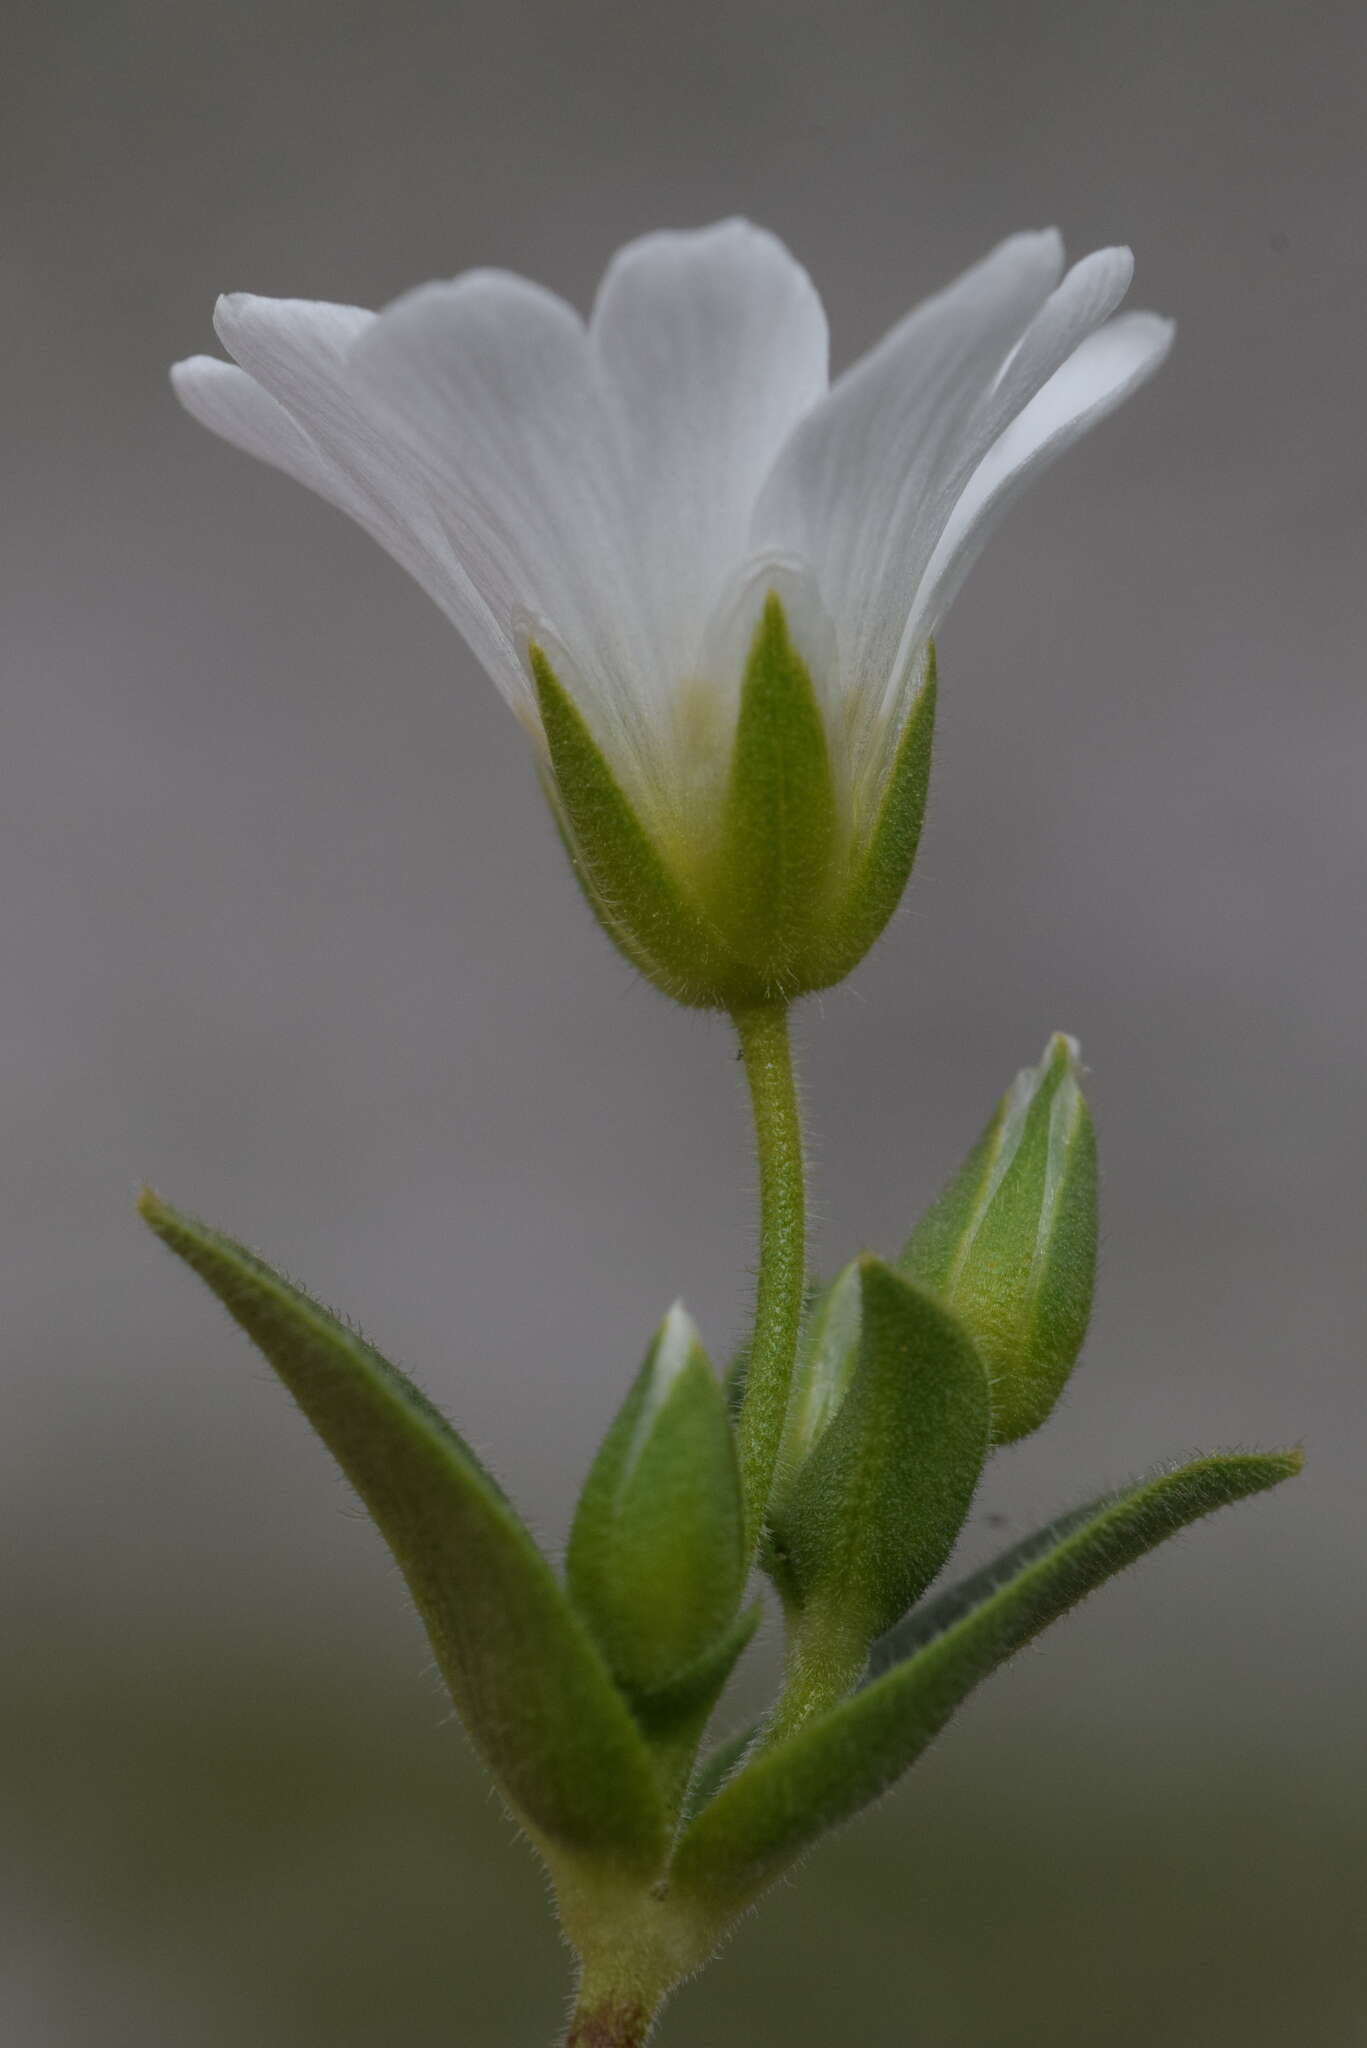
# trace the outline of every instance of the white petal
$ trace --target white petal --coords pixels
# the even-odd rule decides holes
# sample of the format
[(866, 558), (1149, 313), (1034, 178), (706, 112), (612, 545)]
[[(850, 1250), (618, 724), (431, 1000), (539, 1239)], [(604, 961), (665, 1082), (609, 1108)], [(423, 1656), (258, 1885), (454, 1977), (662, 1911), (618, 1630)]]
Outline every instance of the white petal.
[(602, 374), (582, 322), (571, 307), (540, 287), (506, 274), (483, 271), (413, 291), (384, 311), (362, 336), (349, 358), (348, 376), (402, 446), (461, 562), (497, 620), (511, 632), (528, 615), (543, 618), (572, 653), (593, 701), (582, 706), (604, 739), (640, 764), (658, 736), (652, 701), (668, 684), (654, 663), (630, 529), (619, 423), (605, 395)]
[(703, 670), (736, 698), (768, 597), (775, 594), (782, 605), (789, 638), (810, 674), (818, 694), (834, 680), (836, 656), (834, 627), (824, 609), (817, 582), (809, 567), (795, 558), (772, 555), (749, 559), (738, 566), (727, 581), (703, 637)]
[(623, 424), (626, 477), (640, 562), (663, 661), (682, 674), (697, 666), (701, 632), (747, 548), (750, 521), (761, 485), (792, 428), (826, 391), (828, 346), (825, 312), (807, 273), (774, 236), (738, 219), (699, 231), (653, 233), (621, 249), (608, 268), (590, 321), (591, 336)]
[(358, 308), (236, 294), (219, 299), (215, 320), (220, 336), (261, 394), (262, 402), (286, 416), (313, 455), (316, 474), (278, 462), (352, 517), (410, 572), (455, 624), (520, 717), (530, 716), (534, 699), (512, 637), (497, 621), (457, 560), (426, 495), (383, 423), (354, 388), (347, 372), (351, 349), (377, 316)]
[(975, 471), (954, 510), (934, 554), (907, 628), (907, 646), (919, 646), (934, 632), (1001, 516), (1027, 484), (1093, 425), (1113, 411), (1159, 367), (1171, 348), (1175, 324), (1151, 312), (1124, 313), (1088, 337), (1003, 433)]
[(351, 348), (377, 317), (366, 309), (317, 301), (271, 298), (243, 293), (221, 295), (215, 309), (215, 328), (233, 358), (312, 431), (352, 431), (354, 410), (344, 389), (344, 367)]
[[(1125, 295), (1133, 276), (1133, 257), (1127, 247), (1098, 250), (1074, 265), (1037, 313), (966, 424), (954, 460), (942, 471), (935, 494), (923, 507), (923, 535), (929, 544), (921, 560), (922, 571), (927, 568), (944, 529), (976, 468), (1011, 423), (1089, 335), (1113, 313)], [(919, 667), (922, 633), (914, 604), (884, 688), (883, 706), (896, 705), (908, 674)]]
[(969, 466), (970, 471), (1012, 420), (1091, 333), (1114, 313), (1129, 289), (1134, 267), (1132, 253), (1123, 246), (1096, 251), (1074, 265), (1040, 310), (1008, 360), (979, 411), (971, 437), (977, 445)]
[(336, 477), (317, 449), (290, 414), (239, 366), (202, 354), (174, 364), (170, 372), (173, 388), (182, 405), (195, 419), (239, 449), (279, 469), (337, 504)]
[(881, 697), (913, 598), (939, 529), (927, 520), (943, 476), (955, 463), (965, 426), (1005, 359), (1058, 280), (1063, 251), (1056, 231), (1014, 236), (945, 290), (916, 309), (847, 374), (792, 434), (763, 490), (753, 530), (754, 545), (789, 550), (814, 565), (839, 638), (841, 663), (850, 688)]

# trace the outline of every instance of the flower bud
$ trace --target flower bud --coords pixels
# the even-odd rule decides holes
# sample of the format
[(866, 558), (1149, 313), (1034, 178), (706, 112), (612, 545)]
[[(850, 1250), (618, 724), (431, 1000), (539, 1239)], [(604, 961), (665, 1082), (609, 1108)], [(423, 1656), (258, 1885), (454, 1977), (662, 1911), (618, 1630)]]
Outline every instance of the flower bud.
[(724, 1395), (689, 1316), (677, 1304), (666, 1318), (594, 1462), (577, 1508), (568, 1548), (567, 1577), (571, 1596), (623, 1689), (636, 1700), (660, 1693), (714, 1652), (734, 1623), (745, 1576), (739, 1477)]
[[(821, 1639), (823, 1657), (858, 1666), (871, 1640), (895, 1623), (941, 1570), (967, 1514), (989, 1443), (990, 1395), (983, 1364), (962, 1324), (937, 1301), (868, 1255), (847, 1270), (836, 1290), (853, 1275), (854, 1297), (845, 1305), (858, 1319), (854, 1357), (837, 1368), (846, 1390), (771, 1515), (769, 1564), (791, 1614), (803, 1615), (803, 1640)], [(825, 1406), (819, 1373), (811, 1386), (817, 1410)], [(835, 1358), (844, 1346), (832, 1344), (828, 1355)]]
[(997, 1443), (1012, 1442), (1039, 1427), (1052, 1411), (1081, 1348), (1090, 1314), (1097, 1244), (1096, 1157), (1092, 1120), (1079, 1086), (1077, 1041), (1056, 1033), (1038, 1066), (1020, 1072), (975, 1148), (917, 1227), (898, 1261), (899, 1270), (946, 1301), (973, 1336), (992, 1382), (992, 1436)]

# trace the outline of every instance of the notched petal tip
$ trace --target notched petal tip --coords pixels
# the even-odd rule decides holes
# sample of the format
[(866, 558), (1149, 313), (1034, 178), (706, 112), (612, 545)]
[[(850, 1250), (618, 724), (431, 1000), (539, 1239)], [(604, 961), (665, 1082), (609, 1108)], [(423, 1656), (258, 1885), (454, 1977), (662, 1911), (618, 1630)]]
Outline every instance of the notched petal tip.
[(239, 291), (219, 293), (214, 305), (213, 322), (215, 332), (231, 352), (233, 338), (239, 336), (258, 310), (289, 303), (289, 301), (272, 299), (268, 296)]
[(436, 330), (493, 320), (525, 319), (529, 314), (557, 319), (581, 330), (584, 324), (577, 310), (557, 293), (517, 273), (495, 267), (477, 267), (446, 280), (430, 280), (397, 296), (379, 310), (366, 334), (358, 338), (353, 356), (362, 366), (376, 353), (382, 354), (392, 340), (425, 339)]
[(1065, 260), (1065, 244), (1062, 230), (1052, 225), (1035, 229), (1021, 230), (1003, 239), (989, 254), (985, 261), (993, 262), (1011, 255), (1020, 256), (1031, 255), (1053, 263), (1061, 273)]
[(640, 259), (660, 255), (706, 260), (720, 252), (778, 257), (806, 279), (807, 273), (779, 235), (742, 215), (733, 215), (702, 226), (654, 229), (618, 247), (608, 262), (597, 296), (601, 300), (608, 281)]
[(1090, 277), (1094, 273), (1119, 286), (1118, 296), (1122, 296), (1133, 276), (1135, 264), (1132, 250), (1128, 245), (1119, 244), (1106, 246), (1091, 252), (1073, 266), (1070, 275), (1076, 278)]
[(167, 374), (175, 395), (188, 410), (193, 410), (192, 398), (205, 384), (220, 372), (231, 367), (218, 358), (203, 354), (197, 354), (171, 363)]

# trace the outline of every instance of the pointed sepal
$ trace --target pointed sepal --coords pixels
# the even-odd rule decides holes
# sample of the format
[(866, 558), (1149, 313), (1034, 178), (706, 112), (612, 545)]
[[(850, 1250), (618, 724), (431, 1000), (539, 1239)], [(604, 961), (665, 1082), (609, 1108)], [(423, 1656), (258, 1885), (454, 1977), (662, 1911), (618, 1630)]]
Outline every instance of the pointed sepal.
[(571, 1595), (622, 1689), (633, 1699), (663, 1694), (710, 1657), (735, 1622), (746, 1570), (739, 1474), (725, 1396), (688, 1314), (677, 1304), (665, 1318), (594, 1462), (579, 1502), (569, 1541), (566, 1570)]
[(265, 1355), (366, 1505), (406, 1579), (467, 1732), (511, 1805), (541, 1840), (556, 1849), (649, 1875), (664, 1854), (664, 1815), (649, 1751), (586, 1628), (508, 1499), (468, 1446), (420, 1391), (376, 1349), (244, 1247), (173, 1210), (151, 1191), (143, 1192), (140, 1211), (156, 1234), (200, 1276)]
[(1091, 1312), (1097, 1245), (1097, 1171), (1094, 1129), (1081, 1089), (1077, 1041), (1056, 1033), (1038, 1066), (1019, 1073), (973, 1151), (918, 1225), (897, 1262), (898, 1270), (945, 1301), (973, 1334), (992, 1382), (994, 1442), (1009, 1443), (1037, 1429), (1051, 1414), (1080, 1351)]
[(1108, 1579), (1190, 1523), (1219, 1508), (1268, 1488), (1300, 1470), (1300, 1453), (1211, 1456), (1120, 1491), (1070, 1514), (909, 1617), (875, 1648), (867, 1680), (856, 1693), (803, 1725), (787, 1740), (757, 1752), (702, 1806), (678, 1846), (671, 1881), (673, 1894), (718, 1912), (739, 1913), (788, 1869), (821, 1834), (847, 1821), (887, 1790), (927, 1747), (965, 1698), (1011, 1655)]
[(861, 830), (856, 821), (855, 866), (844, 896), (831, 918), (825, 957), (816, 986), (832, 985), (847, 976), (879, 938), (898, 907), (907, 886), (921, 838), (929, 789), (937, 696), (936, 652), (933, 643), (927, 645), (921, 681), (906, 713), (886, 780), (879, 792), (873, 816)]
[(708, 879), (708, 902), (735, 953), (752, 970), (762, 994), (783, 995), (811, 986), (807, 965), (831, 891), (836, 805), (825, 719), (807, 666), (794, 644), (780, 597), (772, 591), (765, 601), (744, 671), (719, 848)]
[[(942, 1569), (967, 1514), (989, 1445), (989, 1393), (984, 1370), (969, 1336), (945, 1308), (871, 1256), (859, 1261), (859, 1352), (848, 1390), (771, 1518), (770, 1553), (774, 1575), (801, 1630), (830, 1657), (835, 1636), (859, 1664), (870, 1641), (893, 1624)], [(850, 1302), (840, 1320), (847, 1330), (854, 1309)]]
[(726, 1007), (737, 971), (623, 787), (583, 715), (539, 646), (530, 646), (529, 657), (548, 756), (547, 789), (575, 874), (599, 923), (634, 966), (674, 999), (690, 1005)]

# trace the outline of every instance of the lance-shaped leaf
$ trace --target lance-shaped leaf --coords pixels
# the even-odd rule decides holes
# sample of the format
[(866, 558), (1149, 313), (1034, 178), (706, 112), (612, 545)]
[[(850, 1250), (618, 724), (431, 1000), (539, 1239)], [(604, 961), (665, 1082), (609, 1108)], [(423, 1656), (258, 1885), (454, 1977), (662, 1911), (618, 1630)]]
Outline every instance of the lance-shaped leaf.
[(600, 1449), (581, 1495), (568, 1546), (567, 1575), (570, 1592), (620, 1685), (633, 1697), (660, 1693), (713, 1654), (735, 1620), (746, 1571), (739, 1473), (725, 1398), (690, 1317), (676, 1303), (653, 1340), (644, 1364)]
[(266, 1356), (365, 1503), (401, 1567), (469, 1735), (511, 1804), (549, 1844), (649, 1873), (663, 1855), (663, 1816), (648, 1751), (602, 1659), (561, 1586), (506, 1497), (464, 1442), (419, 1390), (375, 1349), (242, 1246), (179, 1214), (147, 1190), (140, 1211), (159, 1237), (196, 1271)]
[(1096, 1587), (1191, 1522), (1225, 1505), (1265, 1489), (1300, 1470), (1301, 1456), (1295, 1453), (1211, 1456), (1112, 1494), (1056, 1523), (899, 1626), (874, 1653), (867, 1682), (857, 1692), (750, 1762), (722, 1787), (692, 1822), (677, 1851), (672, 1882), (676, 1893), (722, 1910), (741, 1911), (800, 1857), (821, 1834), (847, 1820), (883, 1793), (920, 1755), (970, 1692), (1005, 1660)]
[(709, 894), (734, 949), (763, 976), (781, 985), (804, 954), (829, 887), (836, 808), (824, 718), (806, 665), (794, 647), (781, 600), (770, 592), (753, 639), (742, 685), (720, 848)]
[(900, 1617), (943, 1567), (968, 1511), (988, 1447), (989, 1395), (985, 1374), (970, 1338), (943, 1307), (871, 1257), (859, 1261), (860, 1309), (858, 1362), (844, 1400), (793, 1483), (773, 1521), (771, 1548), (782, 1589), (803, 1616), (805, 1632), (829, 1645), (834, 1632), (860, 1663), (867, 1644)]
[(637, 968), (678, 1001), (703, 1006), (726, 1006), (735, 978), (735, 966), (695, 908), (613, 772), (577, 705), (561, 684), (543, 650), (533, 644), (529, 654), (550, 761), (548, 790), (573, 867), (588, 901), (602, 927)]
[(1000, 1443), (1013, 1441), (1039, 1427), (1053, 1409), (1081, 1348), (1091, 1310), (1097, 1243), (1097, 1178), (1095, 1141), (1089, 1112), (1080, 1089), (1077, 1041), (1056, 1033), (1038, 1066), (1020, 1072), (975, 1148), (917, 1227), (897, 1262), (899, 1270), (946, 1301), (972, 1332), (992, 1382), (993, 1438)]

